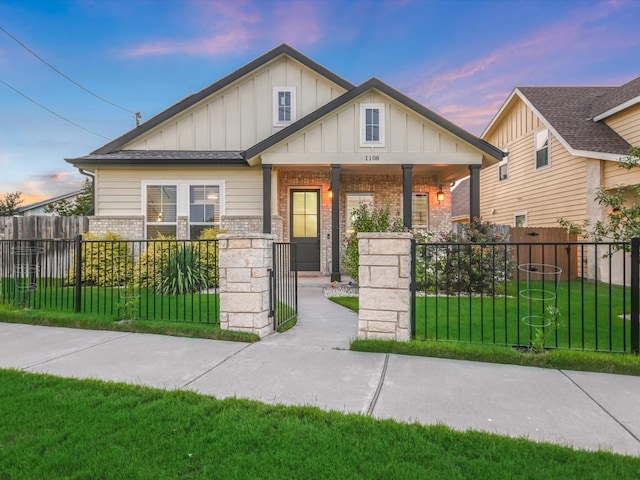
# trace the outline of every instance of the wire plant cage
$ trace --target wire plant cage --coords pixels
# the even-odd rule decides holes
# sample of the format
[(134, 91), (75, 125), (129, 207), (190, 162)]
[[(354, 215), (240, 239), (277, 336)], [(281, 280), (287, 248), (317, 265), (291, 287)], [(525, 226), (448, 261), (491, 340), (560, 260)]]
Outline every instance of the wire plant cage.
[(40, 268), (40, 260), (44, 252), (44, 248), (31, 246), (17, 246), (12, 249), (12, 255), (13, 263), (12, 274), (15, 286), (14, 301), (17, 306), (28, 306), (31, 294), (37, 289), (37, 281)]

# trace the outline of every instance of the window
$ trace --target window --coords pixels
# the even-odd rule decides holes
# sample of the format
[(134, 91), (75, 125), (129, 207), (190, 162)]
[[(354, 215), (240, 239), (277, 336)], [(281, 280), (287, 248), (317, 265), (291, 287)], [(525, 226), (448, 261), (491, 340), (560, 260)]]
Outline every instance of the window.
[(274, 87), (274, 126), (286, 126), (296, 121), (296, 89), (292, 87)]
[(421, 227), (428, 228), (428, 193), (412, 193), (412, 227)]
[(359, 207), (364, 204), (366, 204), (373, 208), (373, 193), (346, 193), (346, 233), (349, 234), (353, 233), (352, 220), (353, 212)]
[(509, 159), (508, 150), (505, 150), (505, 155), (498, 165), (498, 170), (499, 176), (498, 180), (501, 181), (507, 180), (509, 175), (509, 164), (508, 166)]
[(385, 146), (385, 125), (384, 104), (361, 104), (361, 112), (360, 116), (361, 128), (361, 133), (360, 146)]
[(177, 187), (174, 185), (147, 185), (146, 190), (146, 200), (147, 238), (151, 239), (156, 238), (160, 235), (175, 237), (177, 224)]
[(181, 236), (185, 233), (178, 233), (178, 218), (188, 218), (187, 234), (190, 239), (197, 239), (206, 227), (219, 227), (221, 215), (223, 214), (222, 193), (223, 183), (178, 182), (167, 184), (158, 184), (153, 182), (143, 184), (144, 200), (143, 207), (146, 223), (146, 238), (153, 239), (161, 235), (175, 237)]
[(521, 227), (526, 227), (528, 223), (528, 216), (527, 212), (519, 212), (514, 215), (514, 224), (516, 228)]
[(542, 131), (535, 134), (535, 139), (536, 161), (536, 169), (542, 168), (550, 165), (550, 150), (549, 133), (546, 129)]
[(219, 226), (220, 219), (219, 198), (219, 193), (220, 187), (217, 185), (191, 185), (189, 188), (189, 217), (190, 239), (197, 239), (205, 228)]

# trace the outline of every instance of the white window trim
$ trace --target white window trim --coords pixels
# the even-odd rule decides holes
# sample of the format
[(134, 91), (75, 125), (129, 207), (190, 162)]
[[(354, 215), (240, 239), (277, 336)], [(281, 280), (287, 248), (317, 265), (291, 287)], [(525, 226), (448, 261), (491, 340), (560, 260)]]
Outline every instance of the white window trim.
[[(273, 126), (286, 126), (296, 121), (297, 117), (296, 106), (296, 87), (273, 87)], [(278, 114), (278, 94), (281, 92), (289, 92), (291, 95), (291, 121), (280, 121)]]
[[(360, 147), (385, 147), (385, 103), (360, 103)], [(366, 109), (378, 109), (379, 113), (379, 141), (366, 141)]]
[[(509, 180), (509, 152), (508, 148), (505, 148), (504, 151), (505, 155), (502, 160), (498, 163), (498, 181), (500, 182), (504, 182)], [(505, 166), (506, 164), (506, 176), (502, 177), (500, 171), (501, 173), (501, 167)]]
[[(537, 170), (542, 170), (550, 167), (552, 162), (551, 149), (552, 138), (549, 130), (545, 128), (534, 133), (534, 170), (539, 171)], [(547, 134), (547, 140), (548, 144), (547, 149), (547, 164), (543, 166), (537, 167), (537, 152), (541, 149), (538, 146), (538, 135), (544, 132), (548, 133)]]
[[(220, 211), (219, 216), (222, 221), (222, 215), (225, 215), (225, 180), (217, 181), (187, 180), (174, 181), (160, 180), (156, 181), (152, 180), (145, 180), (141, 182), (141, 213), (144, 219), (144, 238), (147, 239), (147, 226), (148, 224), (146, 212), (147, 204), (147, 186), (176, 186), (176, 197), (177, 201), (176, 210), (176, 220), (175, 224), (177, 229), (178, 222), (180, 217), (187, 217), (188, 221), (188, 227), (191, 223), (190, 218), (190, 187), (194, 185), (215, 186), (219, 186), (219, 207)], [(163, 223), (153, 222), (149, 222), (153, 225), (160, 225)], [(173, 222), (169, 222), (165, 225), (173, 225)]]
[(524, 223), (523, 227), (527, 227), (528, 225), (528, 212), (526, 211), (522, 211), (524, 212), (515, 212), (514, 215), (514, 227), (516, 227), (516, 218), (520, 216), (524, 216)]

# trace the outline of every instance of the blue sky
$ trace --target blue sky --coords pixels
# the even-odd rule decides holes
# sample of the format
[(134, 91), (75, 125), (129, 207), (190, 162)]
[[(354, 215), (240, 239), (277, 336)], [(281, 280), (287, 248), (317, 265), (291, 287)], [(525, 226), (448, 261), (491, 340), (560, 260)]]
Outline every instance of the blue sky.
[(364, 1), (178, 0), (0, 0), (0, 26), (60, 71), (94, 93), (125, 109), (117, 108), (90, 95), (46, 66), (6, 34), (0, 30), (0, 80), (51, 110), (103, 138), (64, 121), (0, 83), (0, 193), (22, 191), (26, 204), (80, 188), (84, 178), (63, 159), (85, 155), (135, 126), (134, 112), (141, 112), (144, 121), (193, 92), (198, 91), (281, 43), (285, 42), (356, 85), (375, 76), (478, 136), (516, 85), (620, 85), (640, 75), (640, 1), (543, 0), (531, 1), (505, 0), (370, 0)]

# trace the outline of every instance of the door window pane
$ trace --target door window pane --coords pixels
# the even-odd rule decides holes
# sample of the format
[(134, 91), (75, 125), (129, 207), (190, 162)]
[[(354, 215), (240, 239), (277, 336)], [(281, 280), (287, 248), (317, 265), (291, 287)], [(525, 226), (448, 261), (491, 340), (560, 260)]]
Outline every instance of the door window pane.
[(318, 237), (319, 226), (318, 211), (318, 191), (310, 191), (308, 192), (292, 192), (292, 236), (298, 238), (311, 238)]

